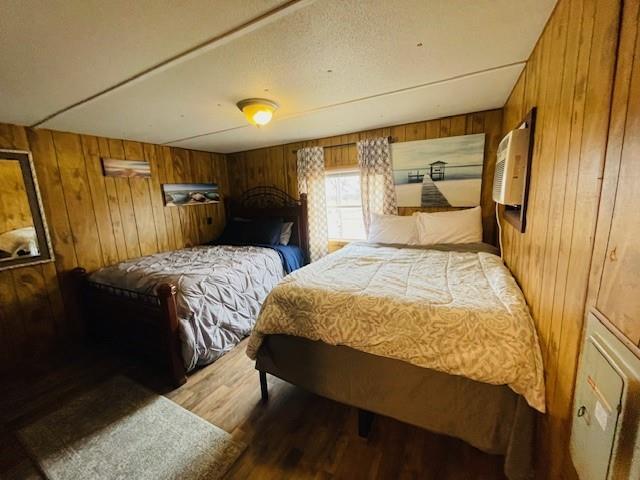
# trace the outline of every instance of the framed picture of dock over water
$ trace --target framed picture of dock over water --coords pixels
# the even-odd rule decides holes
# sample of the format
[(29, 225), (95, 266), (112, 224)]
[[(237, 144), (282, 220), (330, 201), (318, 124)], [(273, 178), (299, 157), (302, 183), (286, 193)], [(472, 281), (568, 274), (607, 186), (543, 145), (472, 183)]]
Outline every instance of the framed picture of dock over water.
[(435, 139), (394, 143), (391, 147), (394, 173), (394, 180), (399, 207), (472, 207), (480, 204), (484, 151), (485, 134), (476, 134)]

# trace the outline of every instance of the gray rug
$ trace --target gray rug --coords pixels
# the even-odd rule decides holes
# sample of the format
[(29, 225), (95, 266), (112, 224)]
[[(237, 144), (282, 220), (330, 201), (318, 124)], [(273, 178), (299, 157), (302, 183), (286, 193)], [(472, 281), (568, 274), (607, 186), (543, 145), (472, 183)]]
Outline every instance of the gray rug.
[(19, 435), (48, 478), (54, 480), (117, 479), (220, 479), (242, 452), (245, 446), (233, 440), (229, 434), (165, 398), (154, 393), (123, 377), (116, 377), (93, 390), (75, 398), (56, 411), (21, 430)]

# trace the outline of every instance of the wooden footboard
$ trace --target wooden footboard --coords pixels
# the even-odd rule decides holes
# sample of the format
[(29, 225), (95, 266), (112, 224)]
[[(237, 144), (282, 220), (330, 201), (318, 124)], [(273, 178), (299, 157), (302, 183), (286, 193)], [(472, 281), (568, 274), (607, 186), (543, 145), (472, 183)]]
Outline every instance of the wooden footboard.
[(92, 282), (84, 268), (75, 268), (72, 273), (75, 279), (88, 332), (93, 338), (110, 340), (117, 345), (152, 355), (156, 359), (161, 361), (168, 370), (173, 386), (178, 387), (186, 382), (186, 376), (178, 331), (178, 320), (176, 302), (176, 287), (171, 284), (160, 284), (155, 295), (143, 294), (129, 290)]

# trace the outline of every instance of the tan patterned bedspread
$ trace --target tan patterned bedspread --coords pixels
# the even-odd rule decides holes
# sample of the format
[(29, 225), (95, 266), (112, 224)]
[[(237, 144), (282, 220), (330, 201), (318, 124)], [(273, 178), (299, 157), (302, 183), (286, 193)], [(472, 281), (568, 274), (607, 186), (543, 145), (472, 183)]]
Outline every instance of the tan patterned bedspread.
[(506, 384), (538, 411), (545, 412), (545, 395), (542, 360), (537, 335), (524, 298), (513, 277), (498, 257), (493, 254), (412, 248), (399, 248), (358, 243), (349, 246), (287, 276), (267, 297), (250, 338), (247, 353), (254, 360), (264, 334), (289, 334), (336, 345), (344, 345), (369, 353), (401, 360), (416, 365), (492, 384)]

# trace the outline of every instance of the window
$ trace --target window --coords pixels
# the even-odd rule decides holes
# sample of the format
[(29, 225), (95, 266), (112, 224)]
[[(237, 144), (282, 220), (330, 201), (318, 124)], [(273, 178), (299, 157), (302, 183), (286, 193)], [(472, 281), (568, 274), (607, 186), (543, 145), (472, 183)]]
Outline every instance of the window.
[(328, 226), (328, 235), (330, 240), (362, 240), (366, 238), (363, 220), (360, 186), (360, 175), (358, 171), (327, 173), (325, 177)]

